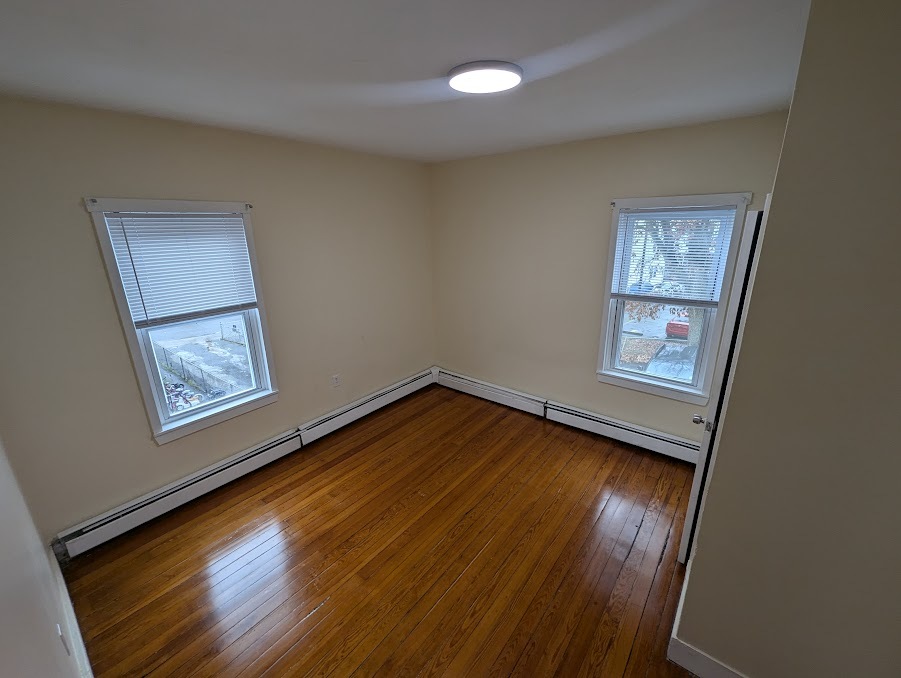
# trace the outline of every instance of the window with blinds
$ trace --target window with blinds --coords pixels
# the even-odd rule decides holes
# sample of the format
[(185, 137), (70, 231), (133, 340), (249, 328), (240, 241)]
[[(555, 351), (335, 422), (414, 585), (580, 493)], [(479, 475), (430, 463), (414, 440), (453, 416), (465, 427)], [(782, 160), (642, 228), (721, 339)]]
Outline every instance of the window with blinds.
[(194, 317), (217, 312), (240, 310), (256, 307), (256, 296), (246, 237), (243, 214), (189, 214), (109, 213), (104, 214), (132, 320), (137, 327), (152, 326), (176, 319)]
[(248, 404), (274, 395), (275, 391), (267, 356), (266, 337), (255, 275), (249, 219), (249, 205), (241, 203), (203, 203), (160, 201), (138, 201), (88, 198), (86, 204), (93, 215), (117, 301), (157, 439), (169, 439), (182, 426), (197, 430), (200, 419), (221, 419), (224, 411), (249, 409)]
[(705, 395), (709, 375), (708, 354), (722, 327), (721, 303), (728, 288), (738, 238), (734, 237), (735, 227), (743, 216), (750, 194), (721, 195), (621, 200), (615, 202), (607, 292), (608, 303), (607, 330), (603, 335), (598, 370), (599, 379), (667, 395), (680, 392), (700, 401)]
[(624, 209), (620, 211), (617, 225), (612, 290), (613, 297), (665, 298), (680, 299), (703, 305), (712, 305), (718, 302), (722, 285), (736, 211), (735, 207), (727, 208), (659, 209)]

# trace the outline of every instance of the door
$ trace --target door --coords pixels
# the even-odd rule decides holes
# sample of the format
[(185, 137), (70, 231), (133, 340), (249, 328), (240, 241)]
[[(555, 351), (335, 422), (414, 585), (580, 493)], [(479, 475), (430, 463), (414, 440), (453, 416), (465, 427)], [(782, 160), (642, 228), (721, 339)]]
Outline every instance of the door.
[(715, 460), (718, 424), (724, 416), (731, 388), (733, 369), (739, 351), (746, 312), (769, 207), (771, 195), (767, 195), (764, 211), (751, 211), (747, 213), (735, 269), (735, 277), (726, 311), (727, 315), (714, 373), (709, 411), (706, 418), (699, 414), (693, 414), (692, 422), (704, 428), (700, 445), (698, 461), (693, 479), (678, 556), (679, 562), (685, 564), (691, 551), (702, 507), (707, 478)]

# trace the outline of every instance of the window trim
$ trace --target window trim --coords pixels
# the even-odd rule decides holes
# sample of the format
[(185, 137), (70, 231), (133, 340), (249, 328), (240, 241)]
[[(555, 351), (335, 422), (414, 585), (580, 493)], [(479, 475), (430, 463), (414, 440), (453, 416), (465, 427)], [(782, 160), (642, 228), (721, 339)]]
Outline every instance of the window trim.
[[(617, 199), (611, 202), (612, 214), (604, 297), (602, 312), (598, 362), (596, 373), (598, 381), (697, 405), (705, 406), (709, 401), (717, 350), (723, 330), (737, 256), (742, 238), (747, 209), (751, 201), (752, 192), (661, 197)], [(681, 386), (671, 381), (631, 373), (614, 367), (617, 320), (613, 301), (623, 296), (613, 297), (612, 287), (620, 212), (624, 209), (706, 207), (725, 206), (736, 205), (735, 219), (718, 302), (708, 306), (713, 312), (713, 318), (705, 324), (705, 334), (701, 342), (702, 355), (698, 368), (700, 372), (694, 385)]]
[[(87, 211), (91, 214), (111, 288), (154, 440), (161, 445), (274, 402), (279, 398), (265, 306), (260, 282), (251, 215), (252, 204), (243, 202), (218, 202), (173, 200), (101, 198), (87, 196), (84, 200)], [(248, 334), (253, 334), (258, 355), (253, 358), (261, 387), (249, 393), (171, 420), (164, 420), (160, 413), (164, 406), (152, 376), (156, 366), (155, 358), (149, 354), (145, 337), (149, 328), (137, 329), (132, 319), (104, 214), (110, 212), (211, 213), (233, 213), (242, 215), (256, 299), (256, 310), (259, 322), (259, 328), (248, 328)]]
[(203, 319), (212, 319), (229, 316), (242, 316), (247, 338), (252, 371), (256, 384), (255, 388), (234, 394), (215, 402), (168, 416), (163, 424), (164, 429), (186, 419), (202, 418), (204, 413), (227, 409), (232, 402), (240, 402), (269, 391), (268, 380), (264, 367), (264, 351), (261, 350), (257, 315), (254, 308), (238, 311), (222, 311), (171, 322), (156, 326), (137, 328), (136, 331), (142, 344), (143, 352), (149, 359), (149, 369), (156, 369), (151, 382), (158, 410), (167, 409), (166, 396), (161, 380), (155, 377), (160, 370), (159, 362), (153, 349), (153, 343), (149, 333), (160, 327), (170, 327)]

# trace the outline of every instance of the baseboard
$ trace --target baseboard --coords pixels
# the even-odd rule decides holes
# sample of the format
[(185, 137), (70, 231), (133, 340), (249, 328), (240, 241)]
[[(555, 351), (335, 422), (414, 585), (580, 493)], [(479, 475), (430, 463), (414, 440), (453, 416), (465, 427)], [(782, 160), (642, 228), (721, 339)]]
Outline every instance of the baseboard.
[(435, 382), (435, 377), (433, 371), (429, 369), (396, 383), (300, 426), (299, 428), (302, 444), (307, 445), (315, 440), (418, 390)]
[(61, 532), (52, 544), (57, 559), (62, 562), (109, 540), (276, 460), (329, 433), (434, 382), (436, 378), (435, 369), (428, 369), (378, 391), (228, 458)]
[(58, 557), (73, 557), (203, 495), (300, 448), (301, 444), (297, 430), (292, 430), (190, 475), (77, 525), (59, 534), (54, 550)]
[(558, 403), (548, 401), (546, 415), (548, 419), (586, 430), (685, 461), (696, 464), (699, 456), (699, 443), (651, 429)]
[(698, 443), (549, 401), (538, 396), (517, 391), (440, 368), (433, 367), (391, 385), (224, 460), (61, 532), (54, 542), (54, 551), (60, 561), (73, 557), (255, 470), (430, 384), (435, 383), (482, 398), (683, 460), (697, 462)]
[(667, 655), (668, 659), (689, 671), (702, 678), (747, 678), (746, 675), (726, 665), (676, 637), (672, 636), (669, 643)]
[(60, 606), (63, 617), (61, 626), (65, 639), (66, 646), (77, 667), (79, 676), (83, 678), (93, 678), (93, 672), (71, 599), (57, 559), (52, 549), (48, 549), (47, 555), (53, 579), (54, 592)]
[(437, 382), (441, 385), (485, 399), (538, 415), (544, 416), (545, 400), (532, 395), (523, 393), (502, 387), (438, 368)]
[(551, 420), (595, 433), (695, 464), (699, 455), (699, 446), (697, 442), (559, 403), (549, 401), (538, 396), (517, 391), (440, 368), (434, 368), (438, 371), (436, 380), (438, 384), (479, 397), (545, 417)]

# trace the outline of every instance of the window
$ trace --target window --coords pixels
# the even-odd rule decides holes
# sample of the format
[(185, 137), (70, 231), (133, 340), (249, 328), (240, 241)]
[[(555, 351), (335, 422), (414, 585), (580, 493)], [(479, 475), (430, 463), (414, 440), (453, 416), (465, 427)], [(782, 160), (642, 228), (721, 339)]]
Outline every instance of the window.
[(699, 404), (706, 404), (728, 296), (740, 232), (750, 194), (714, 195), (618, 200), (613, 203), (613, 225), (605, 301), (606, 329), (602, 334), (598, 373), (598, 380)]
[(271, 371), (263, 311), (256, 281), (248, 204), (239, 203), (208, 203), (123, 200), (88, 198), (85, 203), (92, 214), (156, 440), (162, 443), (271, 402), (277, 395)]

